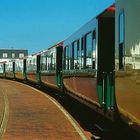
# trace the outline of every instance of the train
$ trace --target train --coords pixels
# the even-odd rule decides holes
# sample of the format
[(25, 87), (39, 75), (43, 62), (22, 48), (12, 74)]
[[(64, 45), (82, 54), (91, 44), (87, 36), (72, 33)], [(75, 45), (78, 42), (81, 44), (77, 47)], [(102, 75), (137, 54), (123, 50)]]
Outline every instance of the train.
[[(60, 91), (68, 95), (89, 107), (94, 110), (103, 115), (113, 121), (118, 110), (122, 117), (127, 123), (132, 122), (136, 122), (139, 131), (139, 119), (138, 121), (130, 117), (121, 110), (121, 105), (126, 102), (123, 102), (125, 97), (122, 99), (120, 98), (133, 89), (133, 92), (137, 94), (140, 90), (139, 84), (134, 84), (134, 79), (137, 78), (137, 83), (139, 83), (138, 76), (139, 78), (139, 57), (135, 58), (137, 61), (137, 66), (132, 62), (130, 62), (130, 52), (134, 52), (130, 48), (125, 45), (126, 52), (124, 52), (124, 39), (123, 37), (124, 33), (122, 25), (123, 21), (123, 13), (116, 15), (115, 13), (116, 11), (115, 4), (113, 4), (91, 20), (70, 36), (68, 38), (53, 45), (47, 49), (21, 59), (12, 60), (7, 62), (0, 62), (0, 77), (3, 77), (21, 80), (33, 82), (43, 86), (47, 86)], [(116, 25), (118, 25), (119, 34), (116, 30)], [(116, 34), (121, 36), (116, 39)], [(116, 22), (116, 17), (120, 20)], [(119, 40), (119, 44), (115, 43)], [(133, 86), (128, 85), (131, 83)], [(123, 81), (126, 85), (124, 86)], [(134, 51), (136, 49), (133, 47)]]

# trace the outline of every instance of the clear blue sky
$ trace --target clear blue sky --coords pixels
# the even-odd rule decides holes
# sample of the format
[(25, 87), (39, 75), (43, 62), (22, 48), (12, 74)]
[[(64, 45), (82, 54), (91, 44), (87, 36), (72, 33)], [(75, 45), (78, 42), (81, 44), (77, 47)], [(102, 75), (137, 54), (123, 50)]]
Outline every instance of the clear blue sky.
[(30, 54), (46, 49), (51, 45), (66, 38), (76, 31), (79, 28), (106, 8), (112, 4), (115, 0), (0, 0), (0, 48), (21, 48), (28, 49)]

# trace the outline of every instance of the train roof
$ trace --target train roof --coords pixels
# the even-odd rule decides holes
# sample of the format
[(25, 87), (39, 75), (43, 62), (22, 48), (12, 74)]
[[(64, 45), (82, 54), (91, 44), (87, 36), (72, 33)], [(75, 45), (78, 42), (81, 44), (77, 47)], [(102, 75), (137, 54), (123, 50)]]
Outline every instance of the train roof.
[(113, 4), (107, 8), (97, 16), (96, 17), (97, 19), (101, 17), (112, 17), (114, 15), (115, 16), (114, 12), (115, 14), (115, 4)]
[(61, 41), (56, 44), (48, 48), (48, 50), (52, 48), (56, 48), (60, 46), (63, 46), (64, 41)]
[(34, 57), (32, 56), (34, 55), (29, 55), (24, 58), (26, 59)]
[(98, 15), (93, 18), (85, 24), (74, 33), (67, 38), (66, 38), (64, 42), (64, 46), (66, 46), (70, 44), (74, 41), (78, 40), (80, 38), (84, 35), (86, 35), (84, 34), (90, 32), (95, 29), (96, 29), (98, 21), (99, 18), (104, 17), (110, 17), (115, 16), (115, 4), (113, 4), (107, 8), (102, 12)]
[(41, 55), (41, 54), (46, 52), (53, 48), (60, 47), (58, 46), (63, 46), (64, 41), (61, 41), (56, 44), (52, 46), (45, 50), (32, 54), (31, 56), (34, 56)]
[(24, 58), (19, 58), (14, 60), (16, 61), (14, 62), (26, 59)]

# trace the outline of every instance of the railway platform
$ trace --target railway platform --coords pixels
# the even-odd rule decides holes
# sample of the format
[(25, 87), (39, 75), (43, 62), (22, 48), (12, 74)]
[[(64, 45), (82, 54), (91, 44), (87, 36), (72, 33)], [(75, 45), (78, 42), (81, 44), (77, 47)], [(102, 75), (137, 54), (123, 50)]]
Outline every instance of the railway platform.
[(5, 140), (59, 140), (63, 140), (61, 139), (70, 140), (87, 140), (91, 137), (89, 133), (84, 131), (80, 126), (66, 110), (54, 99), (48, 95), (36, 89), (15, 81), (6, 80), (4, 79), (0, 79), (0, 139)]

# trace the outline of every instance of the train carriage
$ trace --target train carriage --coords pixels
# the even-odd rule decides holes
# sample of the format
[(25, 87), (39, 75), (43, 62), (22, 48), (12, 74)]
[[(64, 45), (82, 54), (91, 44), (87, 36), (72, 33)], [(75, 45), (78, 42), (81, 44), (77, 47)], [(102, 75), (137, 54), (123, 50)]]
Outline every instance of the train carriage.
[(91, 20), (76, 32), (64, 41), (64, 54), (63, 82), (66, 89), (67, 93), (80, 101), (95, 109), (96, 106), (105, 110), (109, 110), (114, 109), (115, 103), (114, 86), (114, 82), (113, 78), (114, 74), (114, 60), (115, 38), (115, 8), (113, 4), (112, 6), (108, 8), (99, 15)]
[(47, 50), (42, 52), (41, 54), (40, 63), (40, 75), (42, 84), (50, 86), (54, 88), (61, 89), (63, 85), (62, 80), (62, 61), (63, 41), (62, 41), (51, 47)]

